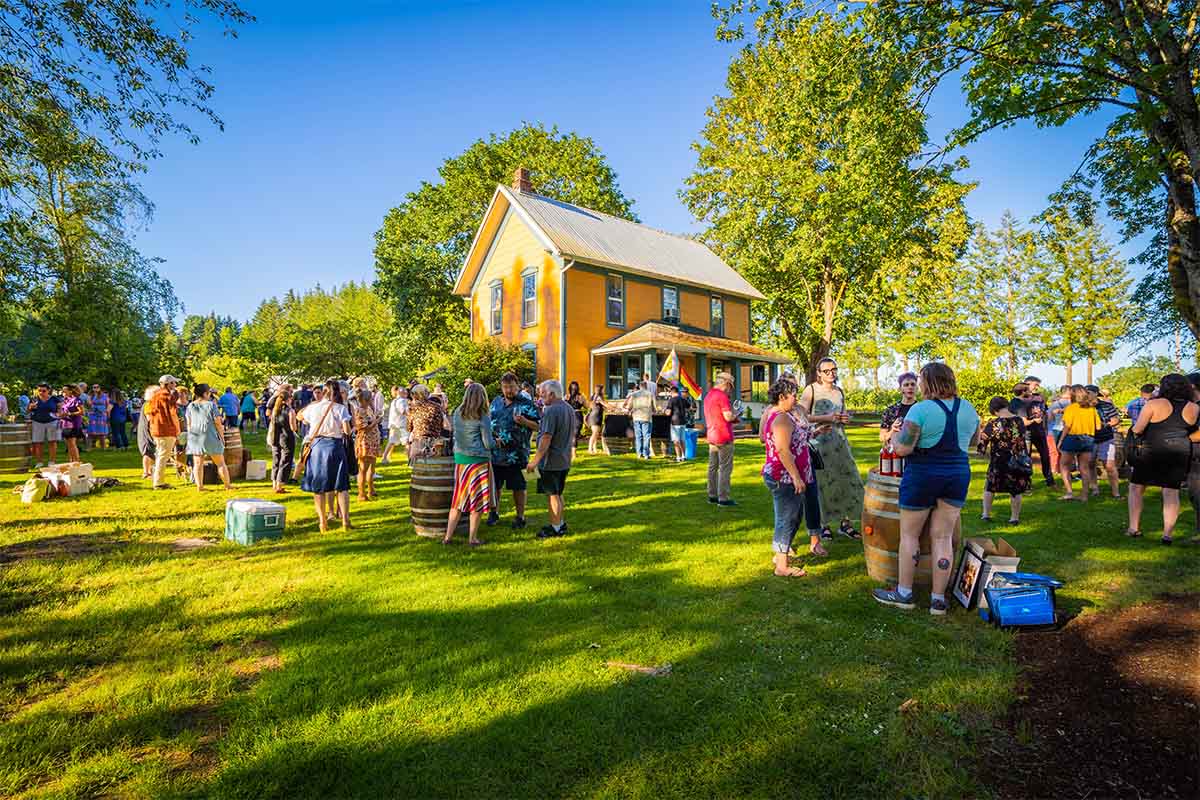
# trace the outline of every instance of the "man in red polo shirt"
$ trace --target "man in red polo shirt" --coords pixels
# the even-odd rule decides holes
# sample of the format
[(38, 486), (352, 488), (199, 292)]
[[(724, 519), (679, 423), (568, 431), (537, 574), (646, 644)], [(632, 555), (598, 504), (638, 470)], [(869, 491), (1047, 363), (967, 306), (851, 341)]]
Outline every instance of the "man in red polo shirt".
[(731, 497), (731, 476), (734, 452), (733, 423), (738, 419), (732, 410), (731, 395), (735, 378), (729, 373), (723, 372), (716, 376), (713, 388), (704, 396), (703, 406), (709, 455), (707, 488), (709, 502), (721, 506), (737, 506), (736, 502)]

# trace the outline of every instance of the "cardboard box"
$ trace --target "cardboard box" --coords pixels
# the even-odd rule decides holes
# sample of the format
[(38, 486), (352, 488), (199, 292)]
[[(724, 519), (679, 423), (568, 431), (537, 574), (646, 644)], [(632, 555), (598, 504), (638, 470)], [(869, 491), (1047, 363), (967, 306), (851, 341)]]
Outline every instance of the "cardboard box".
[(245, 480), (249, 480), (253, 481), (265, 479), (267, 474), (267, 462), (264, 460), (251, 460), (246, 463), (245, 474)]
[(63, 494), (61, 487), (66, 486), (65, 496), (75, 496), (89, 493), (91, 491), (93, 475), (93, 465), (86, 462), (70, 462), (47, 467), (39, 471), (41, 475), (51, 482), (59, 495)]
[(991, 584), (991, 574), (998, 572), (1017, 572), (1020, 562), (1020, 556), (1013, 547), (1002, 538), (998, 538), (994, 543), (988, 537), (972, 537), (966, 541), (965, 548), (982, 559), (983, 564), (978, 580), (979, 589), (977, 593), (979, 606), (982, 610), (987, 608), (986, 588)]

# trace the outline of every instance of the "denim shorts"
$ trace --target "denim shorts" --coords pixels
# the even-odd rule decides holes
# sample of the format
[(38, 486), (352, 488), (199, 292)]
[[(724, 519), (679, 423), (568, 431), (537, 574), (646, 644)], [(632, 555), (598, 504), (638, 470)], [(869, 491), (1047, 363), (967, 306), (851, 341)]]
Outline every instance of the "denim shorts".
[(670, 438), (672, 442), (685, 442), (685, 434), (687, 429), (687, 425), (670, 425)]
[(1096, 460), (1101, 463), (1107, 462), (1114, 449), (1116, 443), (1114, 438), (1103, 442), (1096, 443), (1094, 452)]
[(1077, 435), (1069, 434), (1063, 437), (1060, 448), (1062, 452), (1069, 453), (1091, 453), (1094, 448), (1094, 437), (1086, 435)]
[(964, 505), (969, 487), (971, 474), (969, 464), (930, 464), (910, 461), (906, 462), (899, 493), (899, 508), (906, 510), (923, 511), (934, 507), (939, 500), (960, 508)]

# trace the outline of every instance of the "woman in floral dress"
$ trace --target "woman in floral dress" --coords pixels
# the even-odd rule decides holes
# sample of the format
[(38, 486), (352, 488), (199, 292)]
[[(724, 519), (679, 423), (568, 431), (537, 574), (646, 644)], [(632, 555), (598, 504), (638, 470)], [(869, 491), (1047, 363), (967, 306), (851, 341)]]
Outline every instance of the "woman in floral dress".
[(983, 426), (978, 443), (978, 452), (991, 455), (983, 498), (982, 520), (990, 521), (994, 494), (1009, 494), (1011, 499), (1010, 525), (1019, 523), (1022, 495), (1032, 489), (1032, 463), (1028, 474), (1022, 469), (1013, 469), (1013, 456), (1029, 456), (1024, 421), (1009, 411), (1009, 401), (1001, 397), (994, 397), (989, 403), (989, 410), (995, 417)]
[(363, 501), (377, 497), (374, 481), (377, 460), (381, 454), (380, 415), (375, 409), (373, 393), (369, 390), (364, 379), (359, 378), (354, 381), (354, 390), (349, 404), (354, 432), (355, 454), (358, 465), (358, 500)]
[(832, 539), (831, 524), (835, 521), (839, 522), (838, 532), (849, 539), (862, 540), (853, 523), (862, 518), (864, 486), (843, 427), (851, 419), (845, 408), (844, 394), (837, 384), (837, 364), (827, 357), (818, 364), (816, 382), (806, 387), (798, 402), (810, 422), (820, 426), (820, 432), (812, 441), (824, 464), (817, 475), (820, 491), (822, 526), (822, 538)]
[(87, 433), (89, 438), (94, 446), (102, 449), (106, 446), (109, 433), (109, 422), (110, 400), (108, 394), (102, 390), (99, 384), (94, 384), (89, 398), (88, 409), (88, 422)]

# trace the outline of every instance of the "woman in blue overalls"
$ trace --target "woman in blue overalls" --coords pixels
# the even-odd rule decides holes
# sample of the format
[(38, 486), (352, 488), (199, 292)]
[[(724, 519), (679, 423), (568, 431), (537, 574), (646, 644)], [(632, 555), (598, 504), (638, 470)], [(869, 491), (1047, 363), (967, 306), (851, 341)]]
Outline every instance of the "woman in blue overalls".
[(952, 537), (967, 495), (971, 476), (968, 452), (978, 434), (979, 416), (971, 404), (957, 396), (957, 385), (953, 371), (943, 363), (929, 363), (920, 372), (920, 386), (924, 399), (911, 407), (901, 429), (891, 437), (893, 449), (906, 460), (899, 493), (901, 539), (899, 547), (898, 584), (894, 589), (874, 589), (873, 596), (880, 603), (908, 610), (915, 608), (912, 590), (914, 576), (919, 559), (919, 540), (926, 521), (930, 520), (932, 583), (931, 614), (942, 615), (948, 610), (945, 595), (954, 558)]

